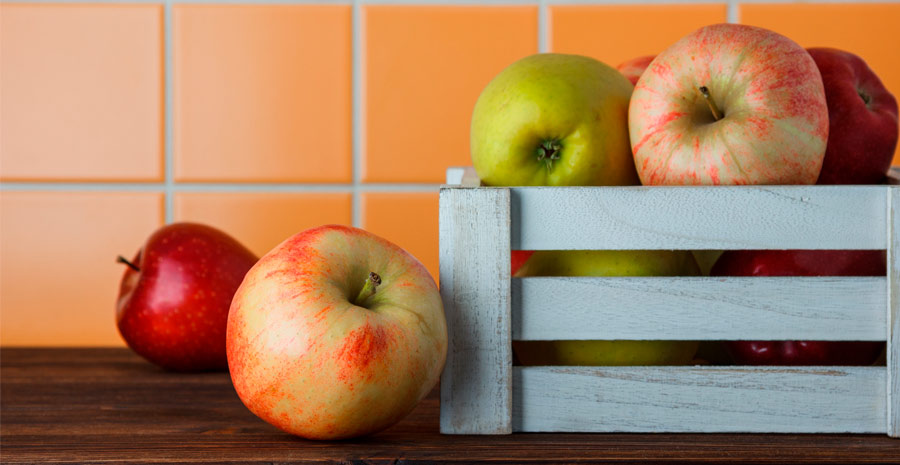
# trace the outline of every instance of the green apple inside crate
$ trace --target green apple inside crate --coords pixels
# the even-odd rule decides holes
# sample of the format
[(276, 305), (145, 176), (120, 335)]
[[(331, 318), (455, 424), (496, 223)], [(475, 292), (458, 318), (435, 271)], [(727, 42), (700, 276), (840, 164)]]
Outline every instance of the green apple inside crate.
[[(883, 433), (900, 437), (900, 256), (900, 186), (570, 187), (483, 187), (472, 169), (451, 168), (440, 194), (440, 279), (449, 333), (448, 355), (441, 388), (441, 432), (452, 434), (506, 434), (514, 431), (603, 432), (704, 432)], [(887, 277), (792, 277), (510, 278), (510, 250), (860, 249), (888, 250)], [(829, 340), (887, 341), (886, 367), (513, 367), (511, 341), (561, 339), (644, 340)]]

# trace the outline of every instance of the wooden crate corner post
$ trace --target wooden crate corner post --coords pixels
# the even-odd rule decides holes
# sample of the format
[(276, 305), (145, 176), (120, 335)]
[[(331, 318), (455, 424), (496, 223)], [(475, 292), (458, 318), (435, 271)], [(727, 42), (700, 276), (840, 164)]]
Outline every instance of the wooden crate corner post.
[(887, 237), (887, 291), (888, 295), (886, 336), (887, 344), (886, 377), (887, 381), (886, 392), (886, 429), (888, 435), (895, 438), (900, 437), (900, 186), (888, 186)]
[(510, 191), (506, 188), (442, 187), (440, 194), (440, 284), (449, 335), (447, 360), (441, 381), (440, 431), (445, 434), (510, 434), (512, 430), (512, 363), (510, 306)]

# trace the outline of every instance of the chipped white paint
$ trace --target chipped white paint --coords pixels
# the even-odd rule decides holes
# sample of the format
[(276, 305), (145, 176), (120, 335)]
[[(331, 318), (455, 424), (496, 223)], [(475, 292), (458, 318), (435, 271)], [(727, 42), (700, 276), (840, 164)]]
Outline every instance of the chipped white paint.
[(889, 221), (886, 228), (889, 239), (888, 256), (887, 284), (886, 289), (888, 295), (887, 316), (887, 359), (886, 363), (887, 373), (886, 426), (887, 434), (893, 437), (900, 437), (900, 254), (900, 209), (900, 187), (891, 187), (888, 192), (888, 209)]
[(507, 434), (511, 432), (511, 408), (512, 358), (510, 334), (510, 287), (509, 190), (501, 188), (443, 188), (440, 195), (440, 283), (449, 334), (447, 360), (441, 380), (441, 432), (456, 434)]
[(693, 277), (531, 277), (512, 279), (513, 340), (601, 339), (658, 340), (662, 339), (707, 340), (747, 339), (752, 340), (885, 340), (886, 279), (882, 277), (743, 277), (721, 278)]
[(828, 367), (816, 368), (768, 367), (514, 367), (513, 427), (516, 431), (539, 432), (717, 432), (832, 432), (875, 433), (884, 431), (885, 370), (877, 367)]
[(655, 186), (651, 187), (530, 187), (512, 188), (513, 249), (529, 250), (592, 249), (596, 250), (667, 249), (885, 249), (885, 186), (757, 186), (677, 187)]

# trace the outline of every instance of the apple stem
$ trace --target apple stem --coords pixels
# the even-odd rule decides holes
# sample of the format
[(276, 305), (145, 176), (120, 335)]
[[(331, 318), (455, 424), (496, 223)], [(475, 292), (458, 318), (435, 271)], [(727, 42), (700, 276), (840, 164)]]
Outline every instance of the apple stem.
[(125, 258), (120, 255), (116, 258), (118, 263), (122, 263), (126, 265), (132, 269), (137, 272), (141, 272), (140, 268), (133, 263), (129, 261)]
[(699, 86), (699, 92), (704, 98), (709, 107), (715, 121), (721, 120), (722, 115), (719, 109), (713, 100), (710, 93), (708, 88), (705, 86)]
[(857, 92), (860, 97), (864, 102), (867, 106), (870, 102), (871, 98), (868, 94), (863, 91), (858, 89)]
[(354, 302), (355, 305), (360, 306), (370, 297), (375, 294), (377, 286), (382, 283), (381, 277), (376, 272), (370, 272), (361, 291)]

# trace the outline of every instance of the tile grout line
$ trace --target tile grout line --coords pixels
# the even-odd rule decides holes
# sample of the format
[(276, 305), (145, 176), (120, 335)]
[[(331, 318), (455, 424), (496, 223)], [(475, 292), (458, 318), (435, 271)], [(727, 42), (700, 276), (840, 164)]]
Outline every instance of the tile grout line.
[[(513, 5), (534, 4), (534, 0), (178, 0), (177, 4), (222, 4), (267, 5), (317, 4), (340, 5), (355, 5), (362, 3), (373, 5), (391, 5), (408, 6), (425, 5), (458, 6)], [(659, 5), (693, 3), (703, 4), (718, 3), (723, 3), (723, 0), (692, 0), (688, 3), (683, 0), (536, 0), (551, 5)], [(103, 5), (116, 4), (151, 4), (172, 6), (176, 0), (17, 0), (13, 3), (24, 4), (82, 4), (86, 3)], [(732, 1), (747, 4), (758, 4), (762, 3), (785, 4), (799, 3), (797, 0), (724, 0), (724, 3), (731, 5)], [(847, 3), (847, 0), (806, 0), (800, 3), (809, 4), (824, 4)], [(900, 0), (853, 0), (857, 4), (885, 3), (890, 4), (900, 3)]]
[[(352, 193), (356, 191), (361, 192), (417, 193), (438, 192), (441, 184), (435, 183), (371, 183), (355, 185), (349, 184), (271, 183), (264, 182), (252, 183), (222, 182), (218, 183), (196, 182), (183, 182), (173, 184), (171, 188), (173, 193), (192, 192), (221, 193)], [(0, 192), (148, 192), (167, 193), (167, 185), (163, 182), (149, 183), (127, 182), (39, 182), (5, 181), (0, 184)]]
[(352, 115), (351, 119), (352, 183), (351, 224), (355, 227), (362, 228), (363, 216), (361, 201), (362, 197), (360, 191), (363, 156), (362, 157), (364, 132), (362, 115), (363, 109), (362, 54), (362, 11), (361, 0), (353, 0), (352, 8), (351, 31), (351, 95)]
[(165, 150), (164, 161), (165, 180), (164, 209), (166, 225), (174, 222), (174, 178), (173, 173), (174, 151), (173, 135), (174, 131), (173, 112), (173, 45), (172, 41), (173, 33), (173, 20), (172, 7), (173, 0), (165, 0), (164, 11), (164, 123), (165, 130), (164, 141)]
[(550, 35), (548, 30), (549, 24), (549, 11), (547, 3), (547, 0), (539, 0), (538, 5), (538, 49), (539, 53), (546, 53), (550, 51), (550, 46), (549, 39)]
[(735, 24), (739, 23), (739, 6), (738, 2), (741, 0), (728, 0), (727, 5), (727, 17), (726, 22)]

